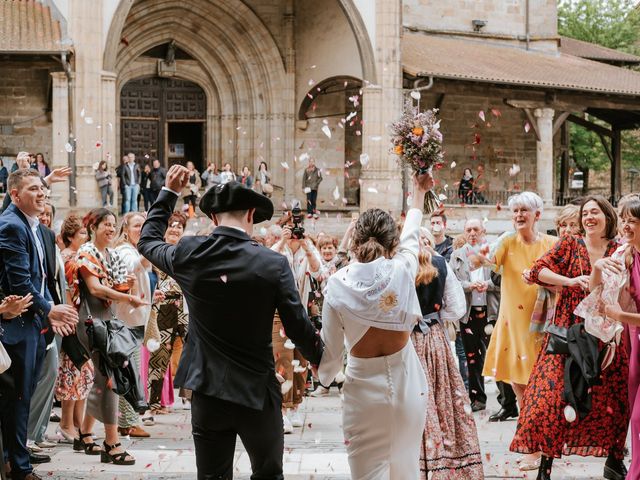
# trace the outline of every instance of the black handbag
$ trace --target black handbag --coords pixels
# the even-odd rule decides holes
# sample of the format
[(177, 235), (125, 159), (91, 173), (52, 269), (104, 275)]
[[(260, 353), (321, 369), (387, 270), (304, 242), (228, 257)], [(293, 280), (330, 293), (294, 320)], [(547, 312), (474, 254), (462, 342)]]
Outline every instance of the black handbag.
[(551, 324), (547, 326), (546, 331), (549, 335), (549, 341), (546, 348), (545, 353), (550, 354), (564, 354), (568, 356), (569, 352), (567, 340), (567, 327), (562, 327), (555, 325)]
[(91, 357), (89, 353), (79, 340), (76, 334), (72, 334), (62, 338), (62, 342), (61, 345), (64, 352), (70, 359), (74, 365), (80, 371), (82, 367)]
[[(550, 323), (544, 330), (549, 334), (549, 341), (546, 348), (545, 353), (550, 354), (561, 354), (568, 355), (570, 354), (567, 341), (567, 334), (568, 328), (558, 326)], [(584, 275), (582, 266), (580, 254), (578, 257), (579, 261), (581, 275)]]

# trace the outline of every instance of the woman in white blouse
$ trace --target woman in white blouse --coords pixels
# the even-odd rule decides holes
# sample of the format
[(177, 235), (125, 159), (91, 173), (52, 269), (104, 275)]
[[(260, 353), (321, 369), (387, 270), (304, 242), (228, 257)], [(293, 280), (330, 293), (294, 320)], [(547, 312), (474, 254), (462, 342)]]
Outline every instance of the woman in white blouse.
[[(139, 240), (142, 226), (146, 217), (140, 212), (131, 212), (124, 216), (121, 224), (119, 237), (116, 243), (116, 250), (127, 269), (127, 274), (135, 277), (135, 282), (130, 293), (138, 296), (148, 304), (134, 310), (128, 304), (122, 303), (115, 304), (116, 315), (129, 327), (146, 326), (151, 312), (151, 296), (149, 276), (151, 265), (137, 250), (137, 244)], [(140, 416), (123, 397), (120, 396), (118, 424), (120, 434), (140, 438), (145, 438), (151, 436), (140, 426)], [(137, 370), (141, 372), (141, 357), (140, 346), (134, 353), (132, 358), (136, 365)]]
[(433, 178), (428, 173), (414, 178), (413, 207), (407, 214), (402, 233), (398, 239), (396, 223), (388, 213), (379, 209), (370, 209), (361, 215), (355, 227), (353, 239), (356, 261), (329, 278), (324, 302), (322, 337), (326, 347), (318, 372), (321, 385), (329, 385), (341, 369), (345, 343), (349, 353), (344, 390), (343, 427), (352, 478), (369, 480), (384, 479), (418, 480), (420, 474), (419, 461), (421, 440), (425, 422), (427, 385), (424, 371), (410, 340), (410, 334), (422, 316), (414, 285), (418, 266), (419, 232), (425, 195), (433, 186)]

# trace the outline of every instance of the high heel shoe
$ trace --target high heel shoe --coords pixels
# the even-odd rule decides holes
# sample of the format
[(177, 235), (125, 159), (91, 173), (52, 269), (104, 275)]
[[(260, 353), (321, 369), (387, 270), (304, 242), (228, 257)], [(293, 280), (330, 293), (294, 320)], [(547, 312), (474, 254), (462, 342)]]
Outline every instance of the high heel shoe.
[[(103, 443), (103, 450), (100, 451), (101, 459), (101, 463), (112, 463), (115, 465), (135, 465), (135, 459), (126, 451), (118, 453), (112, 454), (110, 452), (115, 449), (121, 446), (121, 443), (117, 443), (113, 445), (108, 445), (105, 440)], [(130, 457), (128, 461), (126, 457)]]
[(603, 475), (605, 479), (610, 480), (624, 480), (628, 474), (627, 469), (622, 460), (617, 460), (611, 453), (607, 459), (605, 464), (604, 471)]
[(538, 475), (536, 480), (551, 480), (551, 473), (553, 461), (553, 457), (547, 457), (543, 455), (540, 462), (540, 466), (538, 470)]
[(79, 438), (74, 438), (73, 443), (73, 451), (83, 451), (87, 455), (100, 455), (101, 451), (100, 447), (94, 440), (90, 443), (84, 442), (84, 438), (93, 438), (93, 433), (87, 433), (83, 434), (80, 430), (79, 433)]

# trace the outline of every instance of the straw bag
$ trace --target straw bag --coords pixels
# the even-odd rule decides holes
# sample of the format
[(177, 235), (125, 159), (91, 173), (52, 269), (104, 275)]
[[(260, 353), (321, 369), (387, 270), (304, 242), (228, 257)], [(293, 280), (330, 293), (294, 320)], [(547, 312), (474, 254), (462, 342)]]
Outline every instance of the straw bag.
[(158, 348), (149, 348), (149, 342), (152, 341), (151, 346), (159, 346), (161, 342), (161, 338), (159, 329), (157, 321), (157, 312), (152, 308), (149, 320), (146, 326), (144, 336), (143, 343), (149, 351), (154, 351)]

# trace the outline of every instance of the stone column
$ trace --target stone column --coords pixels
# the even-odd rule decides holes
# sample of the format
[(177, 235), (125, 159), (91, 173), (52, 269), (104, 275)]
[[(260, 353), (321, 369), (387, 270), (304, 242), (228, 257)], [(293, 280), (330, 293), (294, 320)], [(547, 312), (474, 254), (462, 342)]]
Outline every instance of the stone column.
[(117, 92), (116, 94), (117, 76), (114, 72), (109, 72), (103, 71), (101, 84), (102, 102), (102, 115), (100, 127), (95, 130), (99, 132), (101, 147), (95, 149), (100, 152), (101, 158), (107, 161), (112, 174), (112, 188), (114, 192), (113, 203), (113, 210), (118, 212), (118, 205), (120, 197), (116, 183), (115, 170), (120, 162), (120, 156), (117, 147), (116, 138), (118, 122), (117, 121), (116, 104)]
[[(52, 168), (56, 168), (68, 166), (68, 152), (64, 149), (69, 137), (69, 126), (68, 81), (64, 72), (52, 72), (52, 148), (51, 163)], [(64, 207), (69, 206), (69, 187), (67, 183), (61, 183), (52, 185), (51, 194), (53, 202), (61, 211), (57, 218), (63, 218), (64, 214)]]
[(538, 108), (533, 112), (536, 118), (539, 137), (536, 147), (537, 171), (537, 185), (538, 193), (543, 200), (545, 206), (553, 206), (554, 182), (553, 143), (553, 124), (554, 110), (550, 108)]
[(369, 155), (369, 164), (362, 169), (361, 182), (360, 206), (362, 211), (374, 207), (380, 207), (398, 213), (402, 208), (402, 195), (401, 172), (396, 163), (395, 156), (390, 153), (389, 125), (402, 113), (402, 70), (400, 37), (402, 29), (402, 0), (376, 0), (376, 65), (380, 84), (366, 86), (363, 90), (363, 116), (364, 124), (363, 153)]
[[(94, 174), (93, 165), (106, 157), (106, 153), (103, 143), (103, 131), (110, 128), (102, 124), (105, 118), (103, 114), (103, 73), (102, 68), (103, 48), (102, 44), (103, 16), (103, 0), (96, 0), (89, 2), (85, 0), (69, 0), (69, 29), (75, 45), (75, 72), (73, 109), (76, 144), (76, 198), (78, 208), (89, 209), (102, 205)], [(109, 108), (115, 112), (115, 98), (113, 98), (114, 107)], [(107, 86), (107, 90), (115, 91)]]

